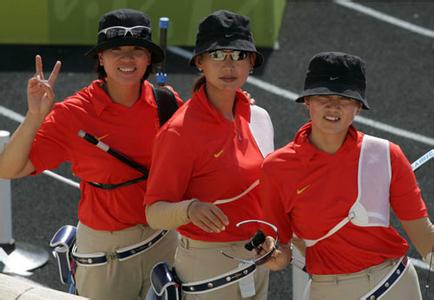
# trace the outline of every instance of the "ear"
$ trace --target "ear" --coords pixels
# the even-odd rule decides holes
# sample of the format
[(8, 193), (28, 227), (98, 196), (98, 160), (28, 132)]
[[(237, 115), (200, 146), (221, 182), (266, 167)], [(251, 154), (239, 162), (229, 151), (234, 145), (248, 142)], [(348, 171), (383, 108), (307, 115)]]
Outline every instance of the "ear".
[(355, 113), (355, 115), (359, 115), (361, 113), (362, 109), (362, 105), (361, 102)]
[(194, 60), (196, 66), (199, 71), (202, 72), (203, 68), (203, 60), (202, 55), (197, 55)]
[(256, 61), (256, 53), (252, 52), (252, 54), (251, 52), (249, 56), (251, 68), (253, 69), (254, 66)]
[(99, 51), (98, 56), (99, 65), (102, 66), (104, 65), (103, 60), (103, 55), (101, 51), (100, 53)]

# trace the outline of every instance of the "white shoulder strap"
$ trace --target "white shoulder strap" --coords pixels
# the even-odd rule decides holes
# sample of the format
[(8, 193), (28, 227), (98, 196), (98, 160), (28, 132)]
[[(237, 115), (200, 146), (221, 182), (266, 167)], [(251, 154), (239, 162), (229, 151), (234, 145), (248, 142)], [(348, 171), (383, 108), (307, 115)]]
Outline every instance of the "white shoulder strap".
[(256, 105), (251, 105), (251, 111), (250, 128), (258, 146), (264, 158), (268, 154), (274, 151), (274, 129), (271, 120), (270, 116), (266, 110)]
[(389, 226), (390, 203), (389, 202), (389, 189), (391, 177), (391, 169), (389, 143), (387, 140), (382, 139), (368, 135), (364, 135), (361, 148), (358, 167), (358, 196), (347, 217), (342, 220), (337, 224), (322, 237), (315, 240), (310, 240), (304, 239), (307, 247), (311, 247), (320, 241), (332, 235), (346, 225), (350, 221), (356, 225), (365, 227), (370, 226)]

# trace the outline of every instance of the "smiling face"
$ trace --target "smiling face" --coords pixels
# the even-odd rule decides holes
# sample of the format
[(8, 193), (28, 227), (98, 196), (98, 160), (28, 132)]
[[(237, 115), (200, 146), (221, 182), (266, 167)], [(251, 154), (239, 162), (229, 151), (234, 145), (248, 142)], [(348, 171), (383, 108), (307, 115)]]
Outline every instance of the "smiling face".
[(104, 69), (107, 75), (106, 80), (108, 85), (117, 85), (124, 86), (139, 85), (143, 76), (151, 62), (151, 52), (145, 48), (137, 46), (121, 46), (105, 50), (99, 53), (99, 64), (104, 67)]
[(344, 139), (347, 133), (349, 127), (352, 123), (355, 117), (361, 111), (361, 104), (359, 101), (336, 95), (317, 95), (305, 97), (305, 104), (308, 108), (311, 120), (312, 120), (312, 135), (316, 139), (322, 139), (337, 138), (338, 141)]

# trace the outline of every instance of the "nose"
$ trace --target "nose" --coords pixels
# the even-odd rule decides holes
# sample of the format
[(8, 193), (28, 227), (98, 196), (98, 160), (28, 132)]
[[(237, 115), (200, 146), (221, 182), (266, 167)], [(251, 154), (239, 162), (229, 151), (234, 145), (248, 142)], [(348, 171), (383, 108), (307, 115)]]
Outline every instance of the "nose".
[(327, 107), (335, 107), (340, 108), (342, 105), (341, 101), (338, 99), (329, 99), (328, 104), (327, 102)]
[(125, 51), (121, 53), (121, 59), (132, 59), (134, 58), (133, 51)]
[(224, 60), (225, 66), (229, 66), (232, 67), (235, 63), (232, 58), (231, 55), (227, 54), (225, 54), (225, 56)]

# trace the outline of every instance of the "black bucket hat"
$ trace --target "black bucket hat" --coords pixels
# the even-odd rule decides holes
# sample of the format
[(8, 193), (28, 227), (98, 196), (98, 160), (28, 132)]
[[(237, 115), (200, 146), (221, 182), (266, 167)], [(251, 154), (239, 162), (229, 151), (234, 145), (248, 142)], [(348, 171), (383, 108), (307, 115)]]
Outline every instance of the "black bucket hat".
[(257, 51), (251, 31), (248, 18), (230, 11), (224, 10), (219, 10), (204, 18), (200, 23), (196, 37), (196, 41), (193, 56), (190, 61), (190, 65), (195, 66), (194, 59), (196, 56), (206, 52), (222, 49), (252, 52), (256, 52), (256, 59), (254, 67), (257, 67), (261, 65), (263, 61), (263, 57), (261, 53)]
[[(152, 55), (151, 59), (152, 63), (156, 63), (161, 62), (164, 58), (164, 54), (161, 48), (152, 42), (152, 36), (151, 23), (149, 17), (140, 11), (131, 9), (118, 9), (109, 12), (102, 16), (99, 22), (99, 26), (96, 46), (87, 52), (85, 56), (96, 57), (98, 53), (104, 50), (120, 46), (140, 46), (149, 50)], [(110, 37), (103, 31), (111, 27), (115, 27), (117, 26), (131, 28), (137, 26), (143, 26), (143, 28), (136, 28), (135, 34), (128, 32), (124, 35), (125, 31), (121, 29), (118, 31), (119, 35), (112, 37)]]
[(365, 97), (366, 82), (365, 73), (365, 63), (360, 57), (346, 53), (336, 52), (323, 52), (313, 56), (310, 61), (304, 84), (304, 90), (295, 101), (298, 102), (304, 102), (304, 97), (316, 95), (338, 95), (360, 101), (363, 109), (369, 109), (368, 103)]

